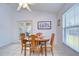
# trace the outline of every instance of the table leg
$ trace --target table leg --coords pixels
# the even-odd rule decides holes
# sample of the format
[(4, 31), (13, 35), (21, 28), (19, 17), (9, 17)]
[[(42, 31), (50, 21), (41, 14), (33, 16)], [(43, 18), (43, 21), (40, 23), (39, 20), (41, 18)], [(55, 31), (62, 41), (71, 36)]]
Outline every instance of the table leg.
[(41, 43), (41, 53), (43, 56), (43, 48)]
[(24, 52), (24, 56), (26, 56), (26, 46), (25, 44)]
[(30, 57), (31, 55), (31, 43), (30, 45)]
[(47, 52), (46, 45), (46, 41), (45, 43), (45, 56), (47, 56)]

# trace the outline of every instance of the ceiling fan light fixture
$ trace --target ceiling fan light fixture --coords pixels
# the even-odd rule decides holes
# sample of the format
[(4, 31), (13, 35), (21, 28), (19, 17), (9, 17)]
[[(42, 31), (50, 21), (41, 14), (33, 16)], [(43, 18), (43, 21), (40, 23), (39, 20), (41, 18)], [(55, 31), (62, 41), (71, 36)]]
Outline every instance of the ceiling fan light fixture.
[(25, 2), (23, 5), (23, 8), (27, 8), (28, 6), (27, 2), (26, 4)]
[(27, 8), (30, 12), (31, 10), (29, 6), (28, 3), (19, 3), (19, 5), (17, 9), (18, 10), (20, 10), (22, 8)]
[(19, 3), (19, 6), (22, 6), (23, 4), (24, 3)]

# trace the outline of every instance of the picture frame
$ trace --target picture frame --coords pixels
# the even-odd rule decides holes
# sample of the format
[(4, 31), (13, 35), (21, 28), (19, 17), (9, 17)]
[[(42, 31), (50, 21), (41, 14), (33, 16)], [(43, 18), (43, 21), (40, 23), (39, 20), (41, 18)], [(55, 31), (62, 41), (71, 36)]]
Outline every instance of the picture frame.
[(60, 19), (58, 19), (57, 24), (57, 26), (60, 26)]
[(38, 29), (51, 29), (51, 21), (38, 21), (37, 26)]

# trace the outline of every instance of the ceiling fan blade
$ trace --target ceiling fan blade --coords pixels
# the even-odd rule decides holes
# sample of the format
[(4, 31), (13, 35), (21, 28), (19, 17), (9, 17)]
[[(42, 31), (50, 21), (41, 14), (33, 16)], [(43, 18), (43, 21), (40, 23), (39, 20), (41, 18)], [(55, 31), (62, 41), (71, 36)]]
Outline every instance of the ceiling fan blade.
[(21, 8), (21, 6), (18, 6), (17, 10), (20, 10)]
[(19, 3), (19, 5), (17, 9), (18, 10), (20, 10), (22, 7), (23, 3)]
[(31, 12), (31, 10), (28, 5), (27, 9)]

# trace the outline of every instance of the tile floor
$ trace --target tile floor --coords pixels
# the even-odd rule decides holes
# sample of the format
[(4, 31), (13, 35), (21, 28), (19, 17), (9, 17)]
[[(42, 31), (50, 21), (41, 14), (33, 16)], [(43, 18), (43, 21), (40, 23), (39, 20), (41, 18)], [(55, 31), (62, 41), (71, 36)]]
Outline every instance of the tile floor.
[[(23, 56), (23, 52), (21, 55), (20, 44), (18, 43), (14, 43), (7, 45), (3, 47), (0, 47), (0, 56)], [(55, 44), (54, 52), (54, 56), (79, 56), (79, 53), (78, 53), (74, 51), (70, 48), (63, 44), (59, 45), (60, 44), (56, 45)], [(47, 56), (52, 56), (50, 51), (49, 50)], [(29, 52), (28, 50), (27, 56), (29, 56)], [(38, 56), (36, 55), (31, 55), (34, 56)], [(40, 56), (41, 56), (41, 55), (40, 54)], [(44, 55), (43, 54), (43, 56), (44, 56)]]

